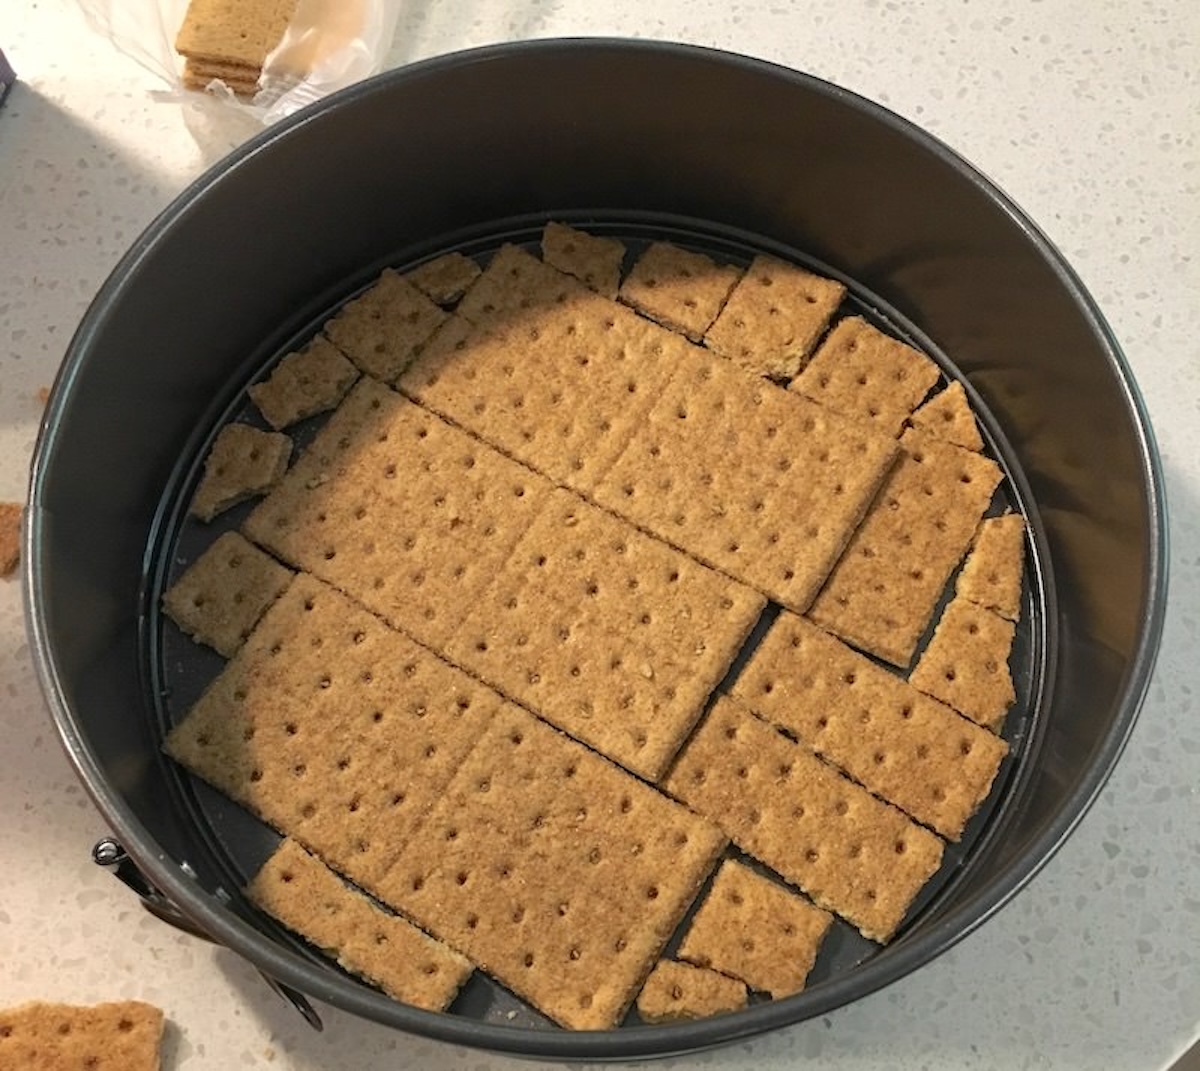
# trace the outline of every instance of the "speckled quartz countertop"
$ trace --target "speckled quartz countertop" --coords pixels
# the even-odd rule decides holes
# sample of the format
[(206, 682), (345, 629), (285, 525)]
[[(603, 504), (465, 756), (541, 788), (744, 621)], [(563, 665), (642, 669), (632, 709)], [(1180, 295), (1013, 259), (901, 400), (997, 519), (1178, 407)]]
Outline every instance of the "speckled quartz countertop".
[[(940, 136), (999, 183), (1057, 242), (1107, 314), (1145, 395), (1164, 459), (1171, 516), (1171, 596), (1161, 654), (1139, 725), (1106, 790), (1074, 836), (1027, 890), (973, 936), (905, 981), (829, 1016), (729, 1049), (660, 1067), (789, 1068), (813, 1060), (830, 1069), (1163, 1068), (1200, 1032), (1200, 524), (1200, 8), (1193, 1), (1059, 0), (999, 3), (851, 0), (822, 5), (748, 0), (495, 2), (406, 0), (390, 65), (477, 44), (536, 36), (611, 34), (677, 39), (745, 52), (815, 73), (881, 102)], [(20, 586), (7, 581), (0, 596), (0, 1007), (37, 997), (81, 1002), (131, 996), (159, 1003), (169, 1015), (166, 1068), (499, 1069), (517, 1063), (407, 1037), (325, 1008), (326, 1032), (316, 1035), (237, 956), (182, 935), (144, 914), (130, 893), (89, 861), (90, 847), (105, 829), (61, 753), (35, 681), (23, 629)], [(186, 184), (253, 129), (155, 96), (158, 82), (86, 27), (74, 3), (11, 1), (0, 24), (0, 44), (23, 77), (0, 117), (0, 499), (22, 499), (41, 410), (36, 391), (51, 382), (72, 331), (105, 276), (138, 233)]]

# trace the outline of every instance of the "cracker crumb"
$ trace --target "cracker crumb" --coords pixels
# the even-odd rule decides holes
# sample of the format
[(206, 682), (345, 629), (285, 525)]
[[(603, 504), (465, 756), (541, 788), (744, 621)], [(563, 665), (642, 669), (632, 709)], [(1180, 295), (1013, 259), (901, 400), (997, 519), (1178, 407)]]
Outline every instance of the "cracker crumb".
[(0, 576), (9, 577), (16, 571), (20, 556), (20, 530), (23, 508), (21, 504), (16, 502), (0, 502)]

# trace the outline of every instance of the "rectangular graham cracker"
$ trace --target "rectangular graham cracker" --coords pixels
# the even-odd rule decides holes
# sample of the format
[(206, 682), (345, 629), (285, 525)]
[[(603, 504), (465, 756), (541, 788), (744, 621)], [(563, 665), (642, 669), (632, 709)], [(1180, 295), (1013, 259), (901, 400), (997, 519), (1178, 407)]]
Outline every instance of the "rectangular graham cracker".
[(766, 603), (760, 594), (706, 567), (566, 491), (556, 491), (517, 545), (510, 559), (446, 649), (449, 657), (515, 700), (627, 768), (652, 781), (662, 774), (740, 649)]
[(997, 732), (1016, 697), (1009, 664), (1015, 633), (1015, 624), (999, 615), (960, 596), (949, 603), (936, 626), (934, 634), (910, 675), (910, 683), (919, 690), (940, 700), (982, 726)]
[(265, 611), (287, 587), (293, 575), (290, 571), (236, 532), (226, 532), (221, 535), (163, 595), (163, 609), (181, 630), (198, 642), (211, 647), (227, 658), (232, 657)]
[(1019, 620), (1024, 566), (1025, 521), (1018, 513), (983, 519), (976, 531), (970, 552), (956, 582), (957, 594), (1014, 622)]
[(500, 707), (501, 697), (388, 627), (333, 589), (302, 573), (271, 608), (245, 644), (166, 739), (165, 750), (174, 759), (285, 834), (293, 837), (365, 888), (383, 874), (448, 783), (458, 764)]
[(862, 422), (842, 417), (804, 398), (748, 375), (733, 363), (696, 347), (634, 430), (629, 443), (592, 495), (598, 503), (793, 609), (806, 610), (858, 524), (897, 452), (894, 441)]
[(164, 1018), (160, 1008), (138, 1001), (120, 1001), (86, 1006), (33, 1002), (0, 1011), (0, 1068), (13, 1071), (63, 1071), (67, 1069), (118, 1068), (122, 1071), (159, 1071)]
[(711, 969), (673, 960), (662, 960), (652, 969), (637, 998), (636, 1005), (640, 1018), (649, 1023), (689, 1021), (738, 1010), (746, 1006), (749, 999), (744, 982)]
[(242, 528), (249, 537), (294, 566), (310, 572), (347, 593), (423, 643), (437, 647), (445, 643), (486, 590), (551, 490), (547, 481), (368, 377), (349, 394), (279, 487), (249, 517)]
[(0, 502), (0, 577), (10, 577), (16, 570), (20, 560), (21, 528), (23, 509), (22, 503), (12, 502)]
[(965, 824), (987, 795), (1008, 747), (1001, 741), (802, 618), (785, 612), (777, 618), (739, 675), (732, 694), (764, 718), (783, 729), (876, 794), (952, 840), (958, 840)]
[(653, 242), (637, 259), (619, 291), (620, 300), (652, 319), (698, 343), (715, 320), (742, 274), (740, 269), (731, 265), (719, 265), (709, 257), (665, 242)]
[(910, 429), (901, 438), (902, 453), (808, 613), (810, 619), (848, 642), (899, 667), (906, 668), (951, 573), (961, 559), (1003, 473), (992, 460)]
[(403, 918), (387, 912), (347, 884), (294, 840), (285, 839), (248, 885), (246, 893), (257, 906), (337, 960), (343, 968), (373, 983), (394, 999), (431, 1011), (445, 1010), (474, 969), (466, 958), (425, 934)]
[(388, 383), (394, 382), (403, 372), (448, 314), (393, 270), (387, 268), (364, 292), (344, 305), (324, 326), (324, 334), (362, 371)]
[(267, 56), (282, 38), (297, 6), (297, 0), (191, 0), (175, 40), (175, 50), (184, 57), (240, 64), (260, 69)]
[(778, 883), (735, 860), (724, 861), (703, 902), (693, 918), (677, 952), (680, 958), (704, 967), (709, 967), (746, 982), (751, 988), (779, 999), (803, 990), (823, 940), (833, 921), (832, 916)]
[(719, 354), (732, 360), (754, 374), (778, 380), (790, 380), (803, 368), (811, 352), (845, 295), (845, 285), (768, 256), (758, 255), (731, 294), (720, 314), (704, 336), (705, 344)]
[(805, 746), (794, 743), (733, 698), (720, 698), (681, 752), (663, 787), (672, 795), (719, 825), (736, 845), (809, 895), (817, 905), (841, 915), (870, 939), (884, 943), (893, 935), (917, 893), (940, 866), (943, 847), (940, 838), (823, 762)]
[(935, 362), (919, 351), (887, 335), (859, 317), (847, 317), (835, 325), (803, 371), (793, 382), (790, 388), (836, 411), (868, 420), (887, 434), (898, 435), (904, 422), (939, 379), (940, 371)]
[(242, 423), (230, 423), (220, 430), (205, 460), (203, 475), (193, 497), (190, 509), (192, 515), (205, 522), (211, 521), (220, 513), (244, 501), (266, 493), (276, 484), (286, 471), (292, 450), (291, 438), (277, 432), (267, 432)]
[(481, 269), (475, 261), (459, 252), (451, 252), (437, 257), (406, 273), (403, 278), (436, 304), (447, 307), (460, 299), (481, 274)]
[(596, 236), (561, 223), (550, 221), (544, 227), (541, 243), (542, 256), (546, 263), (578, 279), (591, 289), (610, 299), (616, 299), (620, 284), (621, 269), (626, 250), (624, 244), (619, 239)]
[(943, 390), (939, 392), (913, 412), (909, 419), (912, 426), (931, 435), (973, 451), (982, 452), (984, 444), (962, 383), (955, 379)]
[(249, 387), (248, 393), (266, 421), (277, 431), (306, 418), (334, 408), (339, 404), (358, 377), (358, 370), (332, 343), (319, 334), (300, 349), (283, 357), (265, 381)]
[(380, 898), (462, 952), (491, 975), (564, 1027), (603, 1030), (618, 1023), (727, 842), (718, 828), (523, 711), (508, 706), (496, 714), (425, 822), (379, 887)]

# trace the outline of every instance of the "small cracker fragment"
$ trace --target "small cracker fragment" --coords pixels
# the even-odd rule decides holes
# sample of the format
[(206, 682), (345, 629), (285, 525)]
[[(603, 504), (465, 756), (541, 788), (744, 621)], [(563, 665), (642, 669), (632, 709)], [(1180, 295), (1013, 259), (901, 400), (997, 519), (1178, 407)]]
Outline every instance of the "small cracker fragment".
[(650, 1023), (689, 1021), (738, 1010), (746, 1006), (748, 997), (744, 982), (711, 969), (673, 960), (660, 960), (646, 980), (637, 998), (636, 1006), (641, 1019)]
[(285, 839), (248, 885), (246, 893), (257, 906), (335, 958), (343, 968), (371, 982), (396, 1000), (432, 1011), (442, 1011), (448, 1006), (474, 969), (469, 960), (398, 916), (386, 912), (344, 881), (294, 840)]
[(793, 382), (789, 388), (846, 415), (867, 419), (887, 434), (898, 435), (905, 420), (939, 379), (940, 372), (936, 363), (919, 351), (882, 332), (860, 317), (847, 317), (834, 326), (802, 373)]
[(288, 436), (275, 432), (266, 432), (242, 423), (231, 423), (220, 430), (204, 463), (204, 473), (192, 501), (190, 511), (192, 515), (207, 523), (220, 513), (243, 501), (266, 493), (276, 484), (286, 471), (292, 450), (292, 441)]
[(741, 274), (738, 268), (728, 265), (719, 265), (707, 256), (664, 242), (653, 242), (637, 261), (619, 290), (619, 298), (645, 315), (671, 329), (680, 332), (694, 342), (699, 342), (717, 316)]
[(758, 255), (733, 291), (720, 314), (704, 336), (705, 345), (757, 375), (779, 380), (790, 380), (803, 368), (811, 352), (845, 295), (845, 285), (769, 256)]
[(361, 294), (345, 304), (337, 314), (324, 325), (324, 333), (340, 350), (364, 372), (388, 383), (394, 382), (404, 371), (448, 314), (392, 269), (385, 269), (377, 280)]
[(184, 57), (235, 63), (260, 69), (267, 56), (281, 40), (297, 6), (297, 0), (262, 0), (256, 3), (247, 3), (243, 0), (191, 0), (175, 40), (175, 50)]
[(293, 575), (290, 571), (236, 532), (226, 532), (221, 535), (187, 570), (163, 596), (163, 608), (181, 630), (198, 642), (211, 647), (227, 658), (232, 657), (267, 609), (286, 589)]
[(481, 269), (475, 261), (456, 251), (438, 256), (405, 274), (403, 278), (438, 305), (447, 306), (459, 300), (481, 274)]
[(38, 388), (35, 394), (36, 399), (44, 406), (48, 401), (50, 396), (50, 388), (43, 385)]
[(13, 1071), (75, 1071), (92, 1068), (118, 1068), (122, 1071), (159, 1071), (164, 1017), (160, 1008), (139, 1001), (122, 1001), (85, 1006), (40, 1002), (33, 1002), (0, 1011), (0, 1068)]
[(284, 356), (265, 381), (249, 387), (248, 393), (266, 421), (277, 431), (308, 417), (335, 408), (358, 378), (358, 370), (326, 337), (318, 335), (299, 350)]
[(544, 228), (541, 243), (542, 254), (544, 261), (561, 271), (573, 276), (604, 297), (615, 299), (619, 290), (621, 268), (626, 251), (624, 244), (617, 239), (597, 236), (551, 220)]
[(1025, 522), (1021, 515), (1013, 513), (998, 517), (983, 519), (975, 535), (972, 548), (956, 582), (957, 594), (1014, 622), (1019, 619), (1023, 577)]
[(980, 725), (997, 732), (1016, 697), (1009, 664), (1015, 632), (1014, 624), (994, 612), (976, 605), (960, 595), (950, 602), (937, 625), (933, 636), (909, 677), (913, 686), (945, 703)]
[(23, 509), (22, 503), (12, 502), (0, 502), (0, 577), (9, 577), (15, 572), (20, 560), (21, 528)]
[(911, 425), (931, 435), (973, 451), (982, 452), (984, 444), (962, 383), (955, 379), (944, 389), (914, 411), (910, 418)]
[(679, 958), (745, 981), (753, 989), (768, 993), (776, 1000), (802, 990), (834, 917), (765, 876), (735, 860), (724, 861), (680, 945)]

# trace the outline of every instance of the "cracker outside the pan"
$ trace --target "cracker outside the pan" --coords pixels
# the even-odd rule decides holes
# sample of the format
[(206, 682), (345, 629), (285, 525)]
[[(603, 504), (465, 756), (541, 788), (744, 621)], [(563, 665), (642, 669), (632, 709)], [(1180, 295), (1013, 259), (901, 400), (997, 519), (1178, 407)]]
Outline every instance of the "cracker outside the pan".
[(32, 1002), (0, 1011), (0, 1067), (14, 1071), (60, 1071), (64, 1069), (113, 1067), (126, 1071), (159, 1071), (164, 1017), (160, 1009), (145, 1002), (128, 1000), (85, 1006), (45, 1002)]

